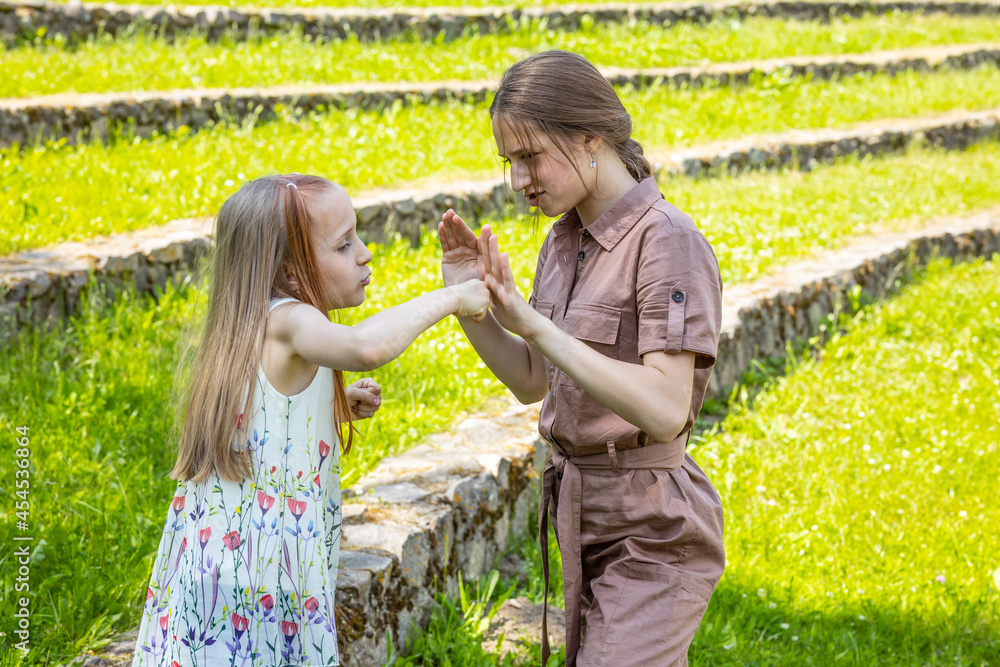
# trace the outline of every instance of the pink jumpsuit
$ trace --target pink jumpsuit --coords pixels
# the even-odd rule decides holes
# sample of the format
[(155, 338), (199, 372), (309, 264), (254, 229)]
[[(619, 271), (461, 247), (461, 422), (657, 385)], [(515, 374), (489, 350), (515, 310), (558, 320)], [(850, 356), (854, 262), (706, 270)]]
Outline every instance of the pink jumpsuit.
[[(547, 588), (547, 520), (551, 516), (558, 537), (564, 572), (568, 666), (594, 667), (612, 664), (616, 667), (687, 665), (687, 650), (724, 568), (722, 508), (719, 497), (701, 469), (685, 451), (688, 435), (702, 405), (717, 351), (721, 319), (721, 278), (713, 250), (689, 217), (663, 199), (653, 178), (646, 178), (585, 230), (574, 209), (555, 222), (540, 251), (530, 304), (560, 328), (605, 355), (629, 363), (642, 364), (642, 354), (652, 351), (696, 353), (691, 403), (683, 431), (673, 442), (659, 443), (596, 401), (563, 372), (545, 360), (550, 390), (540, 411), (539, 432), (551, 445), (544, 476), (539, 526)], [(548, 656), (547, 634), (543, 633), (543, 664)]]

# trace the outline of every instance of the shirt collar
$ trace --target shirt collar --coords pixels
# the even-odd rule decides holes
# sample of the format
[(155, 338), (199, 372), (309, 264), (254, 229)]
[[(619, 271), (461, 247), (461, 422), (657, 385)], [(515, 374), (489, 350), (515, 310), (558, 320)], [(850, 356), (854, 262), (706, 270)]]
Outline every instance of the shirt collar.
[[(642, 180), (609, 209), (586, 228), (594, 239), (607, 251), (611, 251), (624, 236), (655, 202), (663, 198), (654, 178), (650, 176)], [(581, 227), (581, 221), (574, 207), (565, 214), (554, 224), (553, 231), (557, 237)]]

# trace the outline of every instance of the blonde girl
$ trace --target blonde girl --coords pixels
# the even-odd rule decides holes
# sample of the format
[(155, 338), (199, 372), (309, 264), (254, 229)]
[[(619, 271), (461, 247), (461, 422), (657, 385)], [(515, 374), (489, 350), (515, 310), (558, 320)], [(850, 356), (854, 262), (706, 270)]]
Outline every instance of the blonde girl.
[(369, 377), (345, 387), (343, 371), (370, 371), (396, 358), (426, 329), (451, 314), (482, 320), (490, 294), (481, 280), (469, 280), (423, 295), (349, 327), (330, 321), (329, 311), (361, 305), (371, 278), (371, 253), (358, 237), (353, 205), (342, 187), (316, 176), (290, 175), (255, 179), (226, 201), (216, 219), (211, 291), (202, 340), (190, 373), (176, 464), (170, 476), (179, 482), (171, 502), (147, 592), (133, 665), (183, 666), (262, 665), (339, 665), (339, 652), (333, 611), (341, 535), (340, 452), (348, 453), (354, 436), (353, 420), (371, 417), (381, 406), (381, 388)]
[[(490, 110), (499, 154), (509, 163), (511, 185), (547, 216), (560, 216), (547, 235), (539, 255), (531, 298), (526, 302), (517, 291), (507, 257), (488, 225), (478, 237), (450, 210), (439, 226), (446, 286), (483, 274), (492, 294), (492, 314), (480, 322), (460, 318), (465, 333), (488, 366), (523, 403), (543, 400), (538, 429), (549, 445), (539, 524), (547, 585), (547, 522), (550, 514), (556, 529), (564, 573), (567, 665), (633, 667), (687, 665), (687, 650), (724, 568), (721, 503), (712, 485), (685, 449), (688, 435), (702, 404), (717, 350), (721, 313), (721, 278), (713, 250), (689, 217), (662, 198), (640, 145), (631, 137), (632, 122), (611, 85), (588, 61), (572, 53), (553, 51), (526, 58), (505, 72)], [(543, 631), (543, 664), (548, 656), (547, 633)]]

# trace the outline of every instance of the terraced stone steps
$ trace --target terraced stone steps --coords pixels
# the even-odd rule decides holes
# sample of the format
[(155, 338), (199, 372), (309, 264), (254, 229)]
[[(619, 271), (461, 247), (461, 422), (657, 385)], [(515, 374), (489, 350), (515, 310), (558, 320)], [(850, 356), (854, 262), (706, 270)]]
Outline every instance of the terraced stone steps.
[[(196, 130), (223, 120), (238, 122), (253, 116), (272, 119), (280, 108), (306, 112), (322, 108), (379, 108), (396, 102), (424, 104), (446, 100), (485, 100), (495, 89), (495, 80), (382, 83), (356, 83), (316, 86), (289, 85), (265, 88), (208, 89), (96, 94), (64, 94), (22, 98), (0, 99), (0, 147), (25, 146), (39, 139), (76, 141), (107, 137), (111, 128), (126, 127), (141, 136), (170, 131), (183, 126)], [(821, 80), (862, 72), (894, 74), (912, 70), (924, 72), (1000, 65), (1000, 42), (828, 56), (811, 56), (712, 64), (707, 66), (639, 69), (608, 68), (601, 71), (614, 85), (642, 88), (659, 85), (737, 85), (781, 71), (792, 77), (810, 77)]]
[[(165, 225), (112, 236), (28, 251), (0, 258), (0, 340), (31, 322), (57, 321), (76, 311), (91, 271), (99, 283), (118, 288), (129, 282), (145, 293), (164, 286), (167, 281), (190, 273), (210, 242), (211, 218), (177, 220)], [(980, 142), (1000, 140), (1000, 107), (985, 111), (909, 119), (889, 119), (842, 129), (799, 130), (775, 135), (750, 137), (649, 156), (660, 179), (679, 173), (704, 176), (794, 165), (807, 169), (845, 155), (882, 155), (901, 151), (912, 145), (927, 144), (956, 151)], [(472, 222), (488, 215), (506, 214), (524, 203), (507, 188), (502, 178), (483, 181), (454, 181), (423, 189), (401, 189), (354, 197), (360, 233), (367, 241), (381, 241), (395, 231), (416, 240), (424, 226), (436, 224), (445, 209), (454, 208)]]
[(474, 28), (483, 33), (502, 31), (522, 20), (545, 19), (548, 29), (575, 31), (585, 22), (620, 22), (642, 20), (659, 25), (679, 23), (703, 23), (719, 18), (758, 16), (804, 20), (828, 20), (833, 17), (849, 17), (896, 12), (944, 13), (955, 15), (997, 15), (1000, 11), (999, 0), (815, 0), (793, 1), (786, 0), (695, 2), (610, 3), (548, 6), (528, 8), (506, 7), (463, 8), (457, 7), (354, 9), (324, 8), (271, 8), (180, 5), (141, 5), (3, 0), (0, 4), (0, 39), (11, 44), (19, 38), (33, 37), (44, 29), (46, 35), (62, 34), (76, 39), (102, 32), (116, 34), (136, 25), (156, 26), (167, 34), (199, 30), (214, 38), (230, 32), (240, 38), (254, 32), (275, 33), (298, 28), (308, 35), (340, 39), (352, 34), (363, 40), (378, 40), (408, 33), (429, 37), (443, 33), (449, 38), (459, 37), (465, 29)]

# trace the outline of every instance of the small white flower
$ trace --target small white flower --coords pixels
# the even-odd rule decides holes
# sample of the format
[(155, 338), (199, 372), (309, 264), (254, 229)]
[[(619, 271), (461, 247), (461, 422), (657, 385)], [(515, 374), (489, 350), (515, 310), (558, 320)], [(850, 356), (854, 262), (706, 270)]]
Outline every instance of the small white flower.
[(776, 603), (772, 602), (770, 604), (769, 602), (768, 608), (772, 610), (776, 608)]
[(784, 622), (780, 624), (781, 629), (785, 630), (789, 629), (790, 625), (786, 622)]
[(859, 615), (858, 618), (861, 621), (865, 621), (866, 619), (867, 618), (863, 615)]
[(962, 510), (957, 514), (961, 517), (967, 517), (967, 511), (963, 510)]
[(757, 493), (762, 494), (766, 492), (766, 488), (762, 485), (757, 485), (755, 489)]

